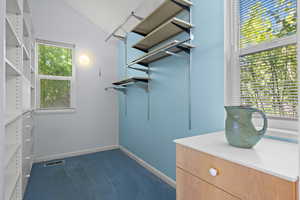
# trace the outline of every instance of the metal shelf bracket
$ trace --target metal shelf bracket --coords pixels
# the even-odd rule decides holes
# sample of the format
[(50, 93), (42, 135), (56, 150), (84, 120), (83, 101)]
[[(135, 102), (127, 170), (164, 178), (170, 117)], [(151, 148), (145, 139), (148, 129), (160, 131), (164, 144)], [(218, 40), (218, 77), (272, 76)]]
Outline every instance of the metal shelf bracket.
[[(149, 69), (145, 69), (132, 67), (127, 67), (134, 70), (136, 70), (141, 71), (146, 73), (149, 74)], [(144, 65), (139, 63), (138, 64), (145, 66), (147, 65)], [(148, 68), (148, 65), (147, 66)]]
[(178, 2), (175, 0), (171, 0), (173, 3), (179, 6), (188, 11), (190, 11), (190, 7), (182, 4)]
[(127, 92), (126, 88), (122, 87), (124, 88), (120, 87), (107, 87), (106, 89), (105, 87), (105, 91), (107, 91), (111, 89), (113, 89), (117, 91), (122, 92), (125, 96), (127, 93)]
[(186, 32), (190, 34), (190, 32), (191, 32), (189, 28), (186, 28), (180, 25), (173, 22), (171, 23), (176, 26)]

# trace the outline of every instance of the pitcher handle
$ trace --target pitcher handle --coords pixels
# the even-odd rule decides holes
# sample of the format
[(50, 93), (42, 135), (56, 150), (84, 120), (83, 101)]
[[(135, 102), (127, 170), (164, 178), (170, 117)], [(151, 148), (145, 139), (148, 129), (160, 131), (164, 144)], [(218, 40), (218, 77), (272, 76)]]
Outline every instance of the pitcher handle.
[(261, 114), (262, 118), (263, 116), (264, 123), (263, 128), (259, 131), (258, 132), (259, 135), (264, 135), (266, 131), (268, 126), (268, 122), (267, 117), (264, 112), (260, 111), (262, 110), (255, 109), (254, 108), (253, 113), (257, 112), (257, 113)]

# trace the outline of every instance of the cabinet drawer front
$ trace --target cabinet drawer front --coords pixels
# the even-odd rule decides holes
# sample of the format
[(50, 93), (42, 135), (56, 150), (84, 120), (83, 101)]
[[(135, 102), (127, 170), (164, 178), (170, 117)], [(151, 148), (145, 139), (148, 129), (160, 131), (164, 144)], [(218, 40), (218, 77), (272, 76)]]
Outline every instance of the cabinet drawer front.
[[(177, 145), (177, 150), (176, 157), (177, 161), (177, 166), (193, 174), (203, 180), (227, 191), (234, 195), (239, 197), (243, 199), (246, 199), (247, 190), (245, 191), (247, 188), (248, 171), (247, 168), (242, 167), (236, 164), (222, 160), (204, 153), (188, 148), (184, 147), (180, 145)], [(214, 169), (217, 170), (217, 175), (213, 177), (210, 173), (210, 169)]]
[(177, 200), (239, 200), (239, 199), (219, 189), (212, 185), (207, 183), (196, 177), (191, 175), (188, 173), (184, 171), (179, 168), (177, 168), (176, 173), (177, 179), (176, 177), (177, 183)]
[[(242, 199), (253, 200), (296, 200), (296, 183), (290, 182), (240, 165), (197, 151), (177, 144), (176, 151), (176, 165), (205, 181), (222, 189), (229, 193)], [(210, 169), (214, 169), (218, 172), (215, 174), (211, 174)]]

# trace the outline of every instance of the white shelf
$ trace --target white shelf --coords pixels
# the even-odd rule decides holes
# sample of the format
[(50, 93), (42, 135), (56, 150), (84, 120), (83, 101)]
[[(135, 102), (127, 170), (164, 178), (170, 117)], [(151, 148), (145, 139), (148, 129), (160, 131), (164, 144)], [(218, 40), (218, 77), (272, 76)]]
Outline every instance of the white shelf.
[(17, 112), (19, 113), (14, 113), (6, 114), (5, 126), (6, 125), (10, 124), (15, 121), (20, 117), (22, 116), (22, 112)]
[(20, 174), (19, 172), (17, 176), (13, 176), (14, 178), (6, 180), (5, 189), (5, 200), (10, 200), (14, 192), (16, 191), (17, 185), (20, 179), (21, 175), (21, 173)]
[(25, 16), (23, 16), (23, 36), (28, 37), (30, 36), (30, 27)]
[(26, 46), (27, 45), (23, 45), (23, 55), (24, 55), (23, 59), (26, 60), (30, 60), (30, 55), (28, 50)]
[(20, 39), (19, 39), (17, 34), (10, 20), (6, 16), (6, 43), (8, 46), (12, 46), (19, 47), (22, 45)]
[(30, 7), (28, 1), (29, 0), (24, 0), (23, 3), (23, 9), (25, 13), (31, 13)]
[(22, 74), (20, 70), (11, 62), (7, 59), (5, 59), (6, 70), (6, 74), (10, 76), (21, 76)]
[(30, 68), (32, 73), (36, 72), (35, 71), (34, 67), (32, 65)]
[(5, 125), (5, 139), (4, 144), (5, 158), (3, 161), (3, 165), (5, 168), (5, 188), (3, 200), (21, 200), (24, 192), (23, 181), (28, 172), (22, 174), (22, 163), (25, 155), (22, 153), (22, 149), (28, 147), (22, 141), (22, 115), (32, 110), (34, 98), (34, 86), (32, 83), (34, 72), (33, 65), (34, 53), (32, 21), (29, 0), (4, 0), (6, 3), (5, 32), (6, 54), (4, 61), (5, 63), (5, 78), (1, 84), (5, 85), (6, 91), (5, 99), (6, 103), (6, 110), (4, 123)]
[(7, 156), (5, 162), (5, 166), (8, 166), (13, 157), (14, 157), (20, 148), (21, 145), (19, 144), (10, 144), (6, 145), (6, 154)]
[(8, 13), (19, 14), (21, 14), (21, 7), (18, 0), (6, 0), (6, 8), (7, 6), (6, 10)]

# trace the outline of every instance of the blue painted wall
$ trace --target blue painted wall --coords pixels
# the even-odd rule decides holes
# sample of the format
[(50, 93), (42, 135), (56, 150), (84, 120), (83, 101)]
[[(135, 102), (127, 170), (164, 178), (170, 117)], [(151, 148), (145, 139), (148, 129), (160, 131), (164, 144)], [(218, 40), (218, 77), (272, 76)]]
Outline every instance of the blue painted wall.
[[(175, 148), (174, 139), (196, 135), (215, 131), (222, 130), (224, 126), (224, 72), (223, 43), (224, 33), (223, 0), (215, 0), (213, 1), (194, 1), (194, 5), (192, 9), (192, 22), (195, 26), (193, 33), (195, 38), (192, 43), (198, 47), (192, 51), (191, 68), (191, 118), (192, 130), (189, 129), (189, 120), (188, 73), (190, 60), (186, 53), (181, 53), (182, 57), (172, 56), (151, 64), (151, 71), (150, 94), (135, 86), (130, 86), (126, 98), (123, 94), (119, 94), (120, 122), (120, 145), (125, 147), (138, 156), (170, 177), (175, 179)], [(137, 42), (140, 36), (133, 34), (129, 34), (127, 46), (127, 55), (128, 61), (138, 57), (142, 53), (130, 47)], [(125, 64), (125, 57), (126, 53), (124, 43), (120, 42), (119, 51), (119, 75), (121, 79), (126, 75)], [(128, 75), (146, 76), (143, 73), (129, 70)], [(180, 39), (187, 38), (187, 34), (183, 33), (175, 38)], [(188, 18), (187, 13), (183, 13), (178, 17), (183, 18)], [(150, 113), (150, 118), (148, 121), (148, 105)]]

